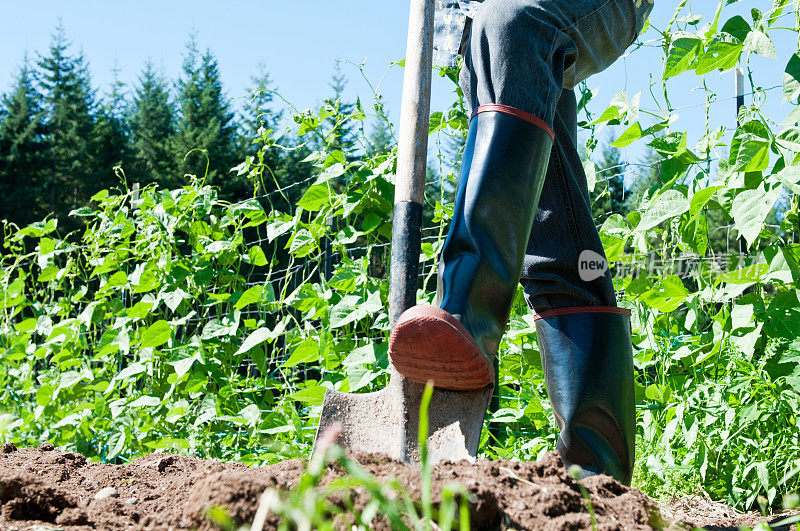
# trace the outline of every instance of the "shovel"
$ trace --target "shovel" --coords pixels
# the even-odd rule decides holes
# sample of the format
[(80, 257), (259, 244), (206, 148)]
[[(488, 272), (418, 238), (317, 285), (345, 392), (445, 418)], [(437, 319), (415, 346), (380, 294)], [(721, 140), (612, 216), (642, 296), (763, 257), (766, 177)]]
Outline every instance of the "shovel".
[[(416, 298), (429, 124), (434, 18), (434, 0), (411, 0), (400, 126), (390, 269), (389, 318), (393, 327), (402, 312), (416, 303)], [(420, 408), (424, 386), (406, 379), (390, 367), (390, 381), (382, 391), (362, 394), (351, 394), (326, 390), (315, 443), (315, 451), (321, 435), (330, 427), (337, 426), (339, 444), (354, 453), (379, 453), (400, 461), (419, 462), (418, 432)], [(492, 393), (492, 387), (476, 391), (451, 391), (435, 389), (428, 412), (429, 431), (427, 444), (430, 462), (473, 460), (477, 453), (484, 418)]]

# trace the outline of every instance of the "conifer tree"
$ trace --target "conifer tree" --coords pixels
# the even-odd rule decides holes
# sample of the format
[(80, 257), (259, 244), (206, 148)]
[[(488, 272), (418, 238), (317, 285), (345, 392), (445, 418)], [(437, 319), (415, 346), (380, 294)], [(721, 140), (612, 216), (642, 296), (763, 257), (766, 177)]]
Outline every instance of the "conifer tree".
[(113, 79), (110, 91), (103, 100), (96, 117), (94, 139), (94, 159), (96, 163), (94, 183), (100, 188), (113, 187), (119, 183), (114, 171), (115, 166), (126, 168), (131, 156), (129, 119), (130, 105), (126, 96), (127, 91), (124, 83), (119, 80), (119, 69), (115, 66), (113, 73)]
[(188, 44), (183, 67), (183, 75), (178, 84), (180, 116), (175, 137), (175, 147), (180, 170), (203, 177), (208, 163), (207, 183), (221, 187), (223, 197), (227, 199), (241, 199), (242, 193), (246, 193), (248, 186), (243, 178), (238, 178), (230, 171), (240, 157), (237, 143), (236, 126), (229, 102), (223, 91), (217, 60), (209, 49), (200, 57), (195, 37), (191, 36)]
[(133, 153), (130, 175), (133, 182), (147, 183), (156, 182), (165, 187), (173, 187), (178, 185), (180, 176), (171, 145), (175, 129), (174, 107), (167, 82), (151, 61), (148, 61), (138, 79), (138, 84), (135, 88), (130, 119), (132, 148)]
[(69, 45), (63, 27), (59, 25), (52, 38), (48, 56), (42, 57), (38, 63), (40, 71), (40, 89), (43, 94), (43, 106), (45, 110), (46, 140), (50, 167), (47, 178), (47, 198), (50, 212), (55, 214), (64, 222), (69, 211), (83, 204), (87, 198), (99, 188), (98, 183), (93, 182), (96, 176), (94, 155), (96, 151), (92, 144), (95, 127), (94, 114), (96, 110), (95, 94), (90, 85), (88, 66), (82, 54), (70, 56)]
[[(241, 113), (240, 125), (242, 152), (245, 157), (252, 157), (261, 161), (268, 170), (263, 180), (259, 185), (259, 193), (269, 193), (290, 183), (292, 177), (286, 173), (286, 164), (289, 159), (289, 154), (280, 148), (268, 146), (269, 141), (276, 141), (282, 117), (282, 113), (276, 111), (272, 105), (274, 98), (273, 94), (274, 88), (271, 78), (265, 69), (263, 65), (259, 65), (259, 73), (251, 77), (251, 85), (248, 91), (248, 99)], [(286, 145), (287, 139), (280, 138), (281, 147), (291, 147)], [(265, 142), (268, 131), (272, 131), (269, 135), (270, 140)]]
[(247, 104), (241, 115), (241, 123), (242, 135), (246, 140), (246, 150), (248, 154), (259, 148), (252, 141), (261, 136), (260, 132), (261, 128), (277, 130), (283, 114), (276, 111), (273, 105), (274, 98), (273, 94), (274, 86), (271, 78), (263, 65), (259, 65), (259, 73), (251, 78), (251, 86), (248, 92)]
[(612, 214), (620, 214), (625, 215), (627, 211), (625, 181), (625, 169), (626, 165), (618, 149), (607, 143), (603, 147), (597, 165), (597, 180), (592, 196), (592, 209), (595, 222), (600, 225)]
[(380, 118), (373, 123), (371, 132), (369, 138), (368, 155), (370, 155), (384, 151), (390, 148), (390, 147), (394, 141), (390, 128), (390, 124), (384, 119)]
[(44, 199), (44, 179), (47, 168), (47, 154), (44, 138), (43, 112), (28, 61), (27, 56), (17, 76), (15, 85), (11, 92), (3, 97), (0, 103), (0, 219), (6, 219), (20, 225), (25, 225), (46, 215), (46, 203)]
[[(326, 121), (327, 128), (326, 135), (330, 134), (327, 143), (327, 149), (331, 151), (336, 150), (340, 150), (346, 154), (350, 154), (356, 147), (357, 135), (353, 122), (349, 120), (342, 124), (336, 124), (336, 116), (331, 116)], [(344, 94), (348, 82), (347, 78), (342, 71), (341, 62), (336, 61), (334, 69), (334, 73), (331, 79), (330, 86), (333, 91), (332, 97), (325, 99), (325, 103), (337, 109), (339, 115), (346, 116), (354, 113), (357, 104), (346, 101)]]

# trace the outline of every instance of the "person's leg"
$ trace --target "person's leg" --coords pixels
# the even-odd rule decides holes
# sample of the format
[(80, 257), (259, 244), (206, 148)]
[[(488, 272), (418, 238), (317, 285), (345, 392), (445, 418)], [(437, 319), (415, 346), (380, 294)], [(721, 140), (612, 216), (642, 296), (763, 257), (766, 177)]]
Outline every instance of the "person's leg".
[(652, 0), (484, 0), (475, 13), (467, 49), (464, 54), (464, 67), (460, 73), (460, 81), (470, 113), (483, 104), (501, 104), (517, 108), (539, 117), (551, 126), (562, 88), (570, 89), (591, 75), (603, 70), (617, 60), (635, 39), (652, 7)]
[(554, 121), (555, 140), (542, 193), (524, 259), (521, 280), (529, 307), (539, 313), (555, 308), (593, 306), (616, 306), (613, 284), (609, 271), (595, 278), (582, 278), (580, 268), (580, 255), (590, 252), (604, 259), (605, 254), (593, 219), (586, 178), (577, 147), (577, 120), (576, 99), (573, 91), (564, 89), (557, 105)]
[[(555, 138), (542, 191), (524, 259), (521, 279), (529, 306), (536, 312), (538, 339), (548, 391), (560, 430), (557, 448), (566, 462), (581, 465), (587, 473), (605, 472), (626, 483), (630, 481), (633, 464), (635, 425), (633, 375), (629, 319), (626, 312), (617, 308), (611, 278), (608, 272), (596, 278), (581, 278), (579, 259), (586, 252), (603, 258), (604, 253), (592, 216), (585, 176), (577, 148), (577, 113), (574, 92), (560, 89), (558, 76), (537, 78), (544, 86), (523, 82), (532, 75), (520, 68), (494, 68), (491, 50), (509, 47), (501, 42), (482, 57), (468, 56), (461, 80), (469, 106), (478, 107), (499, 97), (551, 118)], [(568, 87), (594, 71), (599, 71), (624, 50), (642, 25), (649, 3), (636, 9), (631, 0), (613, 1), (597, 2), (597, 11), (592, 17), (578, 16), (576, 24), (552, 35), (569, 43), (551, 56), (555, 59), (564, 58), (562, 84)], [(564, 20), (570, 16), (557, 8), (546, 12), (550, 20)], [(485, 48), (492, 39), (481, 37), (479, 22), (477, 43)], [(618, 25), (625, 20), (634, 24), (628, 31)], [(558, 91), (559, 98), (541, 97)], [(470, 45), (477, 44), (474, 32)]]
[(567, 463), (579, 464), (588, 473), (604, 472), (626, 483), (630, 482), (634, 458), (635, 425), (633, 372), (628, 311), (617, 308), (609, 270), (597, 278), (582, 278), (578, 259), (587, 251), (604, 258), (604, 252), (592, 216), (586, 180), (577, 148), (576, 100), (573, 91), (565, 89), (558, 103), (554, 121), (555, 139), (544, 187), (526, 251), (521, 279), (527, 303), (536, 313), (537, 336), (547, 388), (560, 430), (557, 449)]
[[(390, 338), (389, 354), (396, 369), (407, 378), (421, 383), (432, 379), (437, 387), (453, 389), (477, 389), (494, 383), (494, 370), (492, 361), (504, 333), (511, 304), (517, 288), (526, 249), (553, 142), (552, 114), (540, 109), (539, 116), (496, 99), (473, 109), (454, 206), (454, 213), (439, 263), (438, 307), (419, 306), (406, 311), (397, 322)], [(560, 80), (563, 75), (563, 59), (553, 61), (553, 50), (558, 50), (559, 58), (574, 47), (568, 37), (540, 17), (530, 15), (526, 2), (487, 0), (476, 14), (467, 51), (468, 71), (480, 69), (485, 73), (513, 61), (507, 39), (521, 40), (534, 48), (520, 60), (531, 62), (531, 72), (540, 71), (541, 92), (560, 93)], [(552, 98), (544, 93), (534, 108)], [(474, 74), (475, 86), (480, 86), (479, 76)]]
[[(440, 260), (439, 310), (416, 307), (400, 318), (390, 339), (390, 354), (395, 367), (412, 381), (433, 380), (440, 387), (470, 389), (491, 384), (494, 377), (491, 364), (504, 330), (519, 276), (550, 155), (556, 109), (564, 86), (610, 64), (634, 39), (638, 22), (632, 0), (485, 0), (475, 14), (462, 78), (464, 91), (474, 111), (458, 185), (454, 217)], [(428, 345), (421, 351), (420, 343)]]
[[(557, 242), (572, 238), (567, 248), (579, 248), (594, 238), (593, 247), (602, 251), (592, 220), (574, 220), (574, 238), (558, 222), (581, 211), (581, 204), (571, 212), (559, 205), (558, 193), (574, 194), (559, 167), (578, 161), (571, 125), (574, 121), (574, 100), (564, 99), (561, 89), (612, 63), (632, 41), (640, 24), (632, 0), (487, 0), (476, 13), (461, 79), (472, 117), (457, 193), (453, 221), (442, 252), (438, 294), (441, 308), (413, 307), (400, 318), (390, 338), (390, 358), (400, 373), (417, 382), (432, 379), (439, 388), (474, 389), (493, 383), (492, 361), (505, 328), (509, 310), (525, 260), (526, 283), (540, 278), (531, 292), (548, 307), (592, 306), (596, 310), (614, 303), (608, 278), (587, 287), (573, 279), (577, 266)], [(590, 392), (591, 401), (575, 401), (586, 384), (586, 370), (578, 370), (570, 380), (570, 359), (585, 368), (609, 366), (608, 377), (624, 373), (618, 384), (626, 394), (629, 382), (627, 364), (603, 361), (624, 339), (617, 333), (604, 345), (595, 337), (600, 323), (626, 325), (626, 317), (612, 307), (595, 320), (595, 311), (581, 312), (569, 311), (579, 317), (541, 314), (537, 322), (548, 387), (562, 433), (559, 449), (566, 460), (611, 473), (624, 481), (631, 453), (624, 450), (631, 430), (625, 413), (620, 434), (615, 410), (603, 413), (611, 421), (583, 422), (601, 418), (597, 409), (618, 403), (618, 391), (605, 392), (606, 403)], [(551, 231), (537, 236), (534, 220), (543, 184), (546, 188), (540, 225)], [(579, 330), (571, 325), (580, 321), (589, 327), (586, 344), (568, 336)], [(552, 157), (553, 125), (562, 130)], [(630, 342), (622, 353), (622, 358), (630, 359)], [(558, 176), (545, 185), (545, 174)], [(579, 184), (579, 173), (571, 177)]]

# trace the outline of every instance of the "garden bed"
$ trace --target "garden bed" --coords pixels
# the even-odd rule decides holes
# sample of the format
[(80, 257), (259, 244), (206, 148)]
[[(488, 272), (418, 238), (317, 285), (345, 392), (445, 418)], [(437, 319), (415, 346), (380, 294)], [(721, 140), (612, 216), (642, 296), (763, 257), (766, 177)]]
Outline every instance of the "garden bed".
[[(8, 443), (0, 449), (0, 528), (5, 530), (48, 529), (217, 529), (209, 516), (209, 508), (215, 507), (237, 524), (253, 522), (262, 493), (267, 489), (287, 490), (296, 486), (304, 473), (305, 461), (293, 460), (266, 467), (250, 468), (238, 463), (224, 463), (166, 454), (153, 454), (122, 465), (94, 463), (77, 454), (59, 451), (47, 442), (36, 449), (17, 449)], [(568, 476), (556, 454), (549, 454), (540, 462), (482, 461), (475, 463), (444, 463), (434, 468), (432, 479), (434, 504), (444, 484), (458, 482), (474, 495), (470, 509), (472, 529), (591, 529), (590, 515), (577, 483)], [(639, 490), (625, 487), (604, 475), (582, 481), (590, 494), (599, 529), (650, 529), (664, 524), (657, 505)], [(416, 467), (375, 456), (362, 456), (358, 462), (378, 480), (396, 478), (415, 499), (421, 496), (419, 471)], [(699, 504), (675, 502), (663, 512), (673, 519), (693, 519), (694, 523), (726, 527), (745, 522), (752, 525), (755, 519), (751, 516), (720, 512), (717, 505), (710, 520), (697, 512)], [(356, 509), (364, 507), (368, 499), (363, 489), (355, 488), (350, 496)], [(328, 466), (322, 484), (342, 475), (341, 466)], [(273, 529), (277, 523), (274, 516), (267, 518), (264, 529)], [(376, 527), (387, 527), (388, 523), (377, 517), (372, 524)], [(342, 496), (335, 503), (347, 506)]]

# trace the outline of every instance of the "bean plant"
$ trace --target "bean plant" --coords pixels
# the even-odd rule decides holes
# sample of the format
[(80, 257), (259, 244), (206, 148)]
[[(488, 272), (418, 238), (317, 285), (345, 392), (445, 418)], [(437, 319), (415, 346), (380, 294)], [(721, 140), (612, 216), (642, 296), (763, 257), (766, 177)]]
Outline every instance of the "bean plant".
[[(23, 446), (48, 441), (100, 461), (123, 462), (153, 451), (176, 451), (212, 458), (264, 464), (309, 455), (325, 391), (362, 392), (378, 390), (388, 382), (388, 261), (396, 152), (394, 143), (375, 149), (364, 133), (366, 121), (385, 116), (380, 99), (368, 113), (361, 104), (345, 108), (332, 101), (313, 111), (292, 111), (296, 134), (313, 152), (304, 162), (315, 167), (314, 177), (279, 189), (267, 163), (269, 150), (289, 149), (274, 131), (261, 129), (258, 152), (233, 170), (252, 179), (254, 198), (230, 205), (197, 175), (177, 189), (129, 186), (120, 168), (121, 186), (100, 192), (72, 215), (84, 221), (80, 232), (63, 235), (53, 217), (23, 228), (5, 224), (0, 271), (0, 438)], [(648, 146), (657, 177), (631, 213), (609, 215), (599, 228), (622, 306), (631, 308), (637, 387), (637, 485), (654, 495), (701, 489), (740, 508), (779, 506), (783, 495), (800, 489), (800, 311), (799, 306), (800, 234), (800, 53), (777, 58), (772, 33), (798, 30), (798, 10), (787, 0), (768, 1), (748, 19), (725, 11), (737, 0), (721, 1), (714, 12), (698, 14), (683, 0), (665, 25), (651, 24), (639, 39), (652, 38), (663, 48), (663, 68), (652, 77), (653, 108), (643, 109), (639, 95), (619, 94), (602, 106), (587, 85), (582, 89), (580, 126), (588, 148), (586, 168), (592, 189), (603, 179), (590, 157), (600, 127), (615, 126), (614, 147)], [(482, 435), (481, 456), (531, 460), (554, 447), (556, 428), (544, 387), (533, 319), (519, 292), (501, 349), (496, 399)], [(456, 87), (453, 106), (431, 116), (431, 135), (440, 149), (428, 181), (418, 301), (433, 301), (436, 261), (451, 213), (458, 148), (468, 126), (463, 100)], [(689, 138), (669, 100), (669, 78), (694, 75), (701, 85), (708, 74), (744, 66), (757, 97), (741, 109), (735, 130), (716, 126), (715, 106), (706, 104), (706, 130), (703, 138)], [(763, 106), (771, 94), (759, 87), (748, 64), (754, 53), (785, 63), (781, 97), (793, 107), (789, 116), (769, 116)], [(735, 256), (720, 256), (710, 243), (712, 219), (723, 220), (737, 235)], [(340, 143), (343, 129), (360, 132), (354, 145)], [(440, 76), (456, 81), (455, 69), (443, 69)]]

